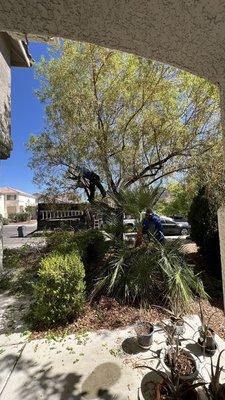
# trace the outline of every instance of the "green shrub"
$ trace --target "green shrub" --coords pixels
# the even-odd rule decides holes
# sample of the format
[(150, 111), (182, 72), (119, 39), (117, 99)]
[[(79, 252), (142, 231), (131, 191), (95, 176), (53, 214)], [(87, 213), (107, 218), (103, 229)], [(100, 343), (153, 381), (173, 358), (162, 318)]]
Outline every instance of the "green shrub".
[(39, 277), (39, 281), (34, 286), (34, 301), (29, 312), (28, 317), (34, 328), (39, 329), (52, 327), (61, 324), (66, 324), (82, 313), (84, 306), (85, 297), (84, 294), (85, 289), (84, 280), (84, 267), (77, 253), (72, 253), (68, 255), (56, 254), (49, 255), (41, 262), (41, 266), (38, 273)]
[(78, 250), (85, 267), (86, 282), (88, 291), (91, 291), (96, 281), (100, 277), (101, 269), (101, 265), (105, 255), (108, 248), (107, 243), (104, 238), (103, 234), (97, 230), (92, 229), (85, 231), (80, 231), (75, 234), (75, 238), (78, 248)]
[(75, 251), (76, 253), (77, 249), (78, 249), (74, 232), (63, 231), (60, 231), (56, 232), (46, 233), (46, 241), (47, 251), (52, 252), (56, 252), (65, 255)]
[(106, 252), (107, 248), (104, 237), (101, 231), (92, 229), (90, 229), (86, 231), (78, 231), (75, 235), (75, 240), (77, 244), (79, 253), (85, 265), (92, 264), (96, 264), (102, 261)]
[(10, 278), (10, 290), (13, 294), (24, 295), (33, 295), (33, 285), (38, 279), (38, 271), (43, 254), (43, 250), (38, 250), (38, 249), (28, 245), (21, 246), (23, 247), (12, 249), (4, 249), (3, 256), (3, 265), (5, 271), (12, 271)]
[(219, 237), (217, 215), (217, 207), (216, 203), (212, 200), (210, 201), (206, 193), (205, 188), (201, 188), (198, 193), (193, 200), (190, 210), (189, 215), (189, 221), (191, 225), (191, 236), (198, 246), (208, 268), (212, 274), (219, 278), (221, 277), (221, 269), (220, 250)]
[(19, 267), (21, 258), (20, 251), (17, 250), (19, 249), (9, 249), (5, 248), (3, 252), (3, 265), (5, 269), (17, 268)]
[(22, 212), (18, 213), (14, 213), (9, 215), (9, 220), (13, 222), (24, 222), (28, 220), (29, 220), (29, 214), (25, 212)]
[(91, 229), (86, 231), (70, 232), (64, 231), (60, 232), (56, 232), (48, 234), (46, 239), (47, 251), (53, 252), (57, 252), (65, 255), (75, 251), (78, 251), (83, 262), (85, 267), (85, 272), (87, 288), (91, 290), (91, 289), (99, 276), (100, 272), (100, 265), (104, 257), (107, 250), (107, 244), (102, 233), (97, 230)]

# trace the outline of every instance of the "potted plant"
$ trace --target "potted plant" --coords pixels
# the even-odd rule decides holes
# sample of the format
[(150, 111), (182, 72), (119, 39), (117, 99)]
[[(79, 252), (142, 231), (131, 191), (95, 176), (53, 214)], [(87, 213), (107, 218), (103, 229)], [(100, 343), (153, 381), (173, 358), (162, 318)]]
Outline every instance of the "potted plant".
[(190, 353), (190, 351), (185, 348), (180, 347), (178, 342), (176, 345), (168, 346), (162, 349), (160, 353), (160, 360), (163, 367), (165, 371), (169, 374), (172, 372), (176, 375), (180, 374), (179, 375), (179, 379), (183, 381), (193, 381), (197, 378), (198, 374), (198, 362), (195, 356)]
[(225, 371), (225, 369), (220, 365), (221, 357), (222, 354), (225, 350), (222, 350), (219, 354), (217, 362), (215, 367), (213, 366), (213, 362), (211, 357), (211, 373), (210, 382), (208, 388), (205, 387), (205, 389), (208, 399), (213, 400), (224, 400), (225, 398), (225, 383), (221, 384), (220, 381), (220, 376), (222, 371)]
[(140, 321), (136, 323), (134, 328), (137, 336), (137, 341), (139, 346), (144, 349), (149, 349), (153, 342), (153, 339), (154, 325), (146, 321)]
[[(161, 379), (159, 383), (155, 383), (156, 395), (156, 400), (198, 400), (199, 398), (198, 392), (195, 390), (199, 387), (201, 387), (206, 384), (203, 382), (192, 383), (190, 382), (184, 382), (180, 377), (179, 373), (174, 373), (173, 368), (170, 369), (170, 373), (166, 373), (148, 366), (139, 366), (136, 368), (146, 368), (156, 373)], [(142, 400), (142, 397), (139, 392), (138, 400)]]
[(184, 334), (185, 332), (185, 322), (182, 316), (183, 312), (183, 310), (179, 309), (178, 308), (175, 304), (171, 304), (171, 310), (162, 306), (154, 305), (154, 307), (161, 309), (167, 313), (169, 315), (170, 319), (170, 324), (172, 327), (175, 335), (180, 336)]
[(210, 327), (210, 322), (215, 313), (211, 314), (207, 321), (205, 321), (201, 304), (201, 301), (199, 301), (200, 313), (201, 321), (201, 325), (198, 329), (199, 334), (198, 343), (206, 354), (213, 356), (215, 353), (218, 347), (215, 339), (215, 334), (214, 330)]

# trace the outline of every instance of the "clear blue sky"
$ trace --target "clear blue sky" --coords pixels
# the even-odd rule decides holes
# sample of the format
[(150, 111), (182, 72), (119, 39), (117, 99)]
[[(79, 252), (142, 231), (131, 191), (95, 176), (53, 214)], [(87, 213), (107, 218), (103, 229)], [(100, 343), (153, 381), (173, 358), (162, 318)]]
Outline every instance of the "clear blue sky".
[[(44, 112), (43, 107), (35, 96), (34, 92), (38, 85), (38, 81), (34, 77), (34, 68), (12, 68), (12, 125), (13, 150), (9, 159), (0, 161), (0, 186), (11, 186), (31, 193), (39, 191), (38, 187), (34, 185), (32, 181), (33, 175), (32, 171), (27, 166), (29, 155), (26, 149), (25, 145), (31, 133), (39, 133), (43, 129), (44, 123)], [(38, 61), (42, 55), (47, 56), (47, 45), (42, 43), (31, 43), (29, 47), (32, 55), (35, 61)]]

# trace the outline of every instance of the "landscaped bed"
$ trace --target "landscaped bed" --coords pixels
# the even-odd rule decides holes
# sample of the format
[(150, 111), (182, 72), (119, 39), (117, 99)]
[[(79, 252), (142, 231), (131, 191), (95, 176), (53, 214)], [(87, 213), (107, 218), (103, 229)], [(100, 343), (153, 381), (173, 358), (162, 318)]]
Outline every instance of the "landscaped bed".
[[(56, 250), (62, 254), (68, 253), (68, 251), (77, 251), (77, 245), (83, 257), (87, 279), (86, 283), (89, 293), (93, 293), (93, 283), (92, 269), (96, 276), (105, 258), (107, 260), (107, 248), (102, 242), (101, 233), (89, 231), (87, 236), (85, 232), (74, 236), (69, 233), (61, 233), (50, 235), (45, 248), (35, 249), (26, 246), (20, 249), (14, 250), (5, 250), (4, 256), (5, 274), (5, 278), (1, 282), (2, 291), (8, 290), (15, 295), (27, 296), (29, 299), (33, 297), (34, 286), (40, 280), (39, 271), (42, 260), (54, 253)], [(124, 301), (120, 302), (113, 298), (113, 294), (101, 294), (96, 297), (87, 296), (84, 306), (84, 310), (78, 315), (74, 317), (70, 316), (67, 322), (59, 323), (55, 326), (38, 327), (37, 323), (33, 328), (33, 337), (43, 336), (49, 330), (61, 332), (90, 331), (102, 329), (113, 329), (126, 326), (132, 324), (141, 319), (147, 320), (151, 323), (156, 323), (168, 316), (165, 310), (152, 306), (159, 303), (154, 298), (146, 307), (142, 307), (138, 304), (124, 304)], [(225, 317), (223, 312), (223, 308), (221, 292), (219, 286), (220, 282), (214, 280), (204, 271), (204, 280), (207, 284), (207, 290), (212, 298), (201, 300), (203, 312), (206, 319), (213, 313), (217, 313), (211, 318), (210, 325), (221, 337), (225, 338)], [(194, 300), (186, 307), (185, 314), (196, 314), (200, 315), (198, 300)], [(141, 260), (145, 260), (145, 252), (140, 251)], [(160, 299), (157, 293), (157, 285), (153, 294)], [(159, 280), (159, 286), (158, 293), (160, 291), (161, 284)], [(217, 290), (215, 294), (215, 283), (217, 286)], [(196, 265), (197, 271), (201, 268)], [(141, 272), (145, 273), (146, 269)], [(212, 297), (214, 293), (216, 297)]]

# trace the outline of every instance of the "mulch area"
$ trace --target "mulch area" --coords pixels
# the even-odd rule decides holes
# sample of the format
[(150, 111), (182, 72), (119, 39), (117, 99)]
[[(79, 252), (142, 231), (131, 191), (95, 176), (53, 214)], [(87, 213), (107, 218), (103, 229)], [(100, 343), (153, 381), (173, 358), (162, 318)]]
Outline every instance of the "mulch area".
[[(104, 329), (110, 330), (134, 324), (137, 320), (146, 320), (152, 323), (157, 323), (168, 318), (168, 314), (162, 310), (157, 309), (153, 307), (146, 310), (133, 307), (120, 305), (113, 299), (103, 297), (100, 301), (98, 305), (92, 306), (87, 306), (83, 317), (79, 318), (75, 323), (70, 325), (70, 329), (75, 331), (80, 330), (85, 330), (94, 331)], [(219, 303), (213, 307), (208, 300), (203, 300), (201, 303), (204, 316), (206, 321), (214, 312), (215, 314), (210, 321), (210, 325), (221, 338), (225, 339), (225, 314), (221, 308), (223, 304)], [(195, 314), (200, 315), (198, 302), (194, 302), (190, 307), (188, 314)]]
[[(82, 332), (104, 330), (112, 330), (125, 327), (132, 325), (139, 320), (146, 320), (154, 324), (159, 322), (168, 318), (168, 315), (162, 310), (157, 309), (153, 307), (147, 310), (135, 308), (131, 306), (121, 305), (113, 299), (111, 299), (103, 296), (98, 304), (90, 305), (86, 305), (85, 311), (82, 317), (65, 327), (59, 327), (57, 330), (49, 331), (58, 335), (69, 334), (77, 332)], [(206, 322), (212, 313), (216, 313), (212, 318), (210, 324), (211, 326), (219, 336), (225, 340), (225, 315), (223, 311), (221, 301), (216, 305), (212, 306), (208, 300), (202, 300), (202, 307)], [(198, 302), (191, 304), (190, 310), (188, 314), (198, 314), (200, 317)], [(50, 332), (33, 332), (32, 334), (32, 338), (41, 338)]]

